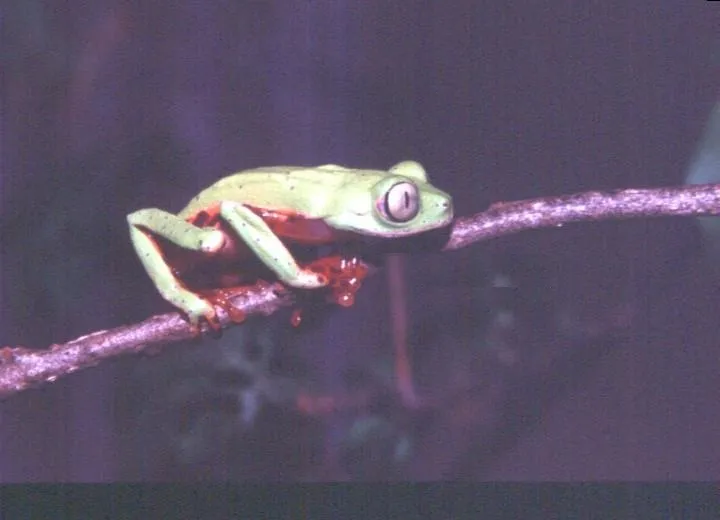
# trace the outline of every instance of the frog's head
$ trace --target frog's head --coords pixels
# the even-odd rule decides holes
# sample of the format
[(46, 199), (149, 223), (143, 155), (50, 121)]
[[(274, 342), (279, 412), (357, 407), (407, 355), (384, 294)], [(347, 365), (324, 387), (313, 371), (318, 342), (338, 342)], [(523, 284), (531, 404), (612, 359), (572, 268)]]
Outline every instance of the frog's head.
[(345, 188), (335, 202), (335, 215), (327, 219), (328, 223), (336, 228), (355, 232), (364, 235), (390, 238), (412, 235), (444, 226), (450, 223), (453, 217), (452, 199), (450, 195), (436, 188), (429, 183), (424, 169), (419, 163), (412, 161), (402, 161), (391, 168), (388, 172), (370, 176), (367, 180)]

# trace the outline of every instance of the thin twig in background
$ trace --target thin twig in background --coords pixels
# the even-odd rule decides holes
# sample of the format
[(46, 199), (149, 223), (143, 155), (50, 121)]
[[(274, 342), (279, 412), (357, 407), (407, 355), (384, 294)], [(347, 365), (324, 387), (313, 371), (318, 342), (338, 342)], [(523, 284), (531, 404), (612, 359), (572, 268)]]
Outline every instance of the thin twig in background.
[[(663, 188), (618, 190), (607, 192), (589, 192), (572, 195), (493, 204), (488, 210), (469, 217), (457, 218), (453, 224), (449, 241), (442, 249), (455, 250), (477, 242), (532, 229), (558, 226), (575, 222), (646, 217), (720, 215), (720, 184), (710, 184)], [(7, 347), (0, 349), (0, 397), (5, 397), (29, 388), (39, 386), (76, 371), (99, 364), (102, 360), (125, 354), (138, 353), (162, 345), (194, 338), (194, 331), (178, 312), (156, 316), (137, 324), (92, 333), (67, 343), (40, 350)], [(248, 315), (255, 314), (268, 315), (292, 303), (292, 294), (277, 285), (251, 288), (241, 295), (231, 300), (234, 308)], [(233, 322), (221, 309), (217, 309), (223, 328)]]
[(386, 264), (392, 324), (392, 334), (395, 358), (396, 388), (405, 406), (410, 407), (415, 406), (418, 401), (414, 387), (412, 369), (411, 369), (407, 334), (408, 326), (407, 294), (405, 281), (404, 258), (398, 254), (393, 254), (388, 257)]

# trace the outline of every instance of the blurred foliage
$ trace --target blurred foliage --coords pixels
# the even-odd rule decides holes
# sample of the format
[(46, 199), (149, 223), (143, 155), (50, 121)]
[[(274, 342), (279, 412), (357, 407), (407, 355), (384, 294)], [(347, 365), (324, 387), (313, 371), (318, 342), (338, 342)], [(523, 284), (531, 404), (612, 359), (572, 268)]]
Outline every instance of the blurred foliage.
[(125, 466), (126, 478), (165, 478), (168, 474), (181, 478), (289, 478), (317, 457), (319, 425), (294, 411), (298, 386), (307, 371), (302, 358), (293, 352), (277, 352), (284, 345), (288, 345), (286, 329), (276, 319), (251, 319), (242, 326), (226, 331), (221, 341), (207, 341), (174, 348), (160, 356), (137, 364), (117, 396), (118, 423), (123, 431), (127, 453), (134, 453)]
[[(720, 182), (720, 102), (712, 109), (698, 146), (689, 166), (686, 182), (692, 184), (715, 183)], [(710, 262), (716, 265), (720, 255), (720, 219), (710, 217), (698, 219), (705, 235)]]

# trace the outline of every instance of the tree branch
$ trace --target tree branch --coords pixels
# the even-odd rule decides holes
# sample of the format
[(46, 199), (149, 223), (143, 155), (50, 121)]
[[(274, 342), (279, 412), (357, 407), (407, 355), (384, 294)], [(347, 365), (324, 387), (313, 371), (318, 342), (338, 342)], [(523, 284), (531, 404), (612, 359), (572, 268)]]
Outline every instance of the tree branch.
[[(445, 250), (455, 250), (477, 242), (532, 229), (557, 226), (574, 222), (647, 217), (720, 215), (720, 184), (647, 189), (633, 189), (604, 192), (595, 191), (572, 195), (493, 204), (488, 210), (469, 217), (455, 219)], [(92, 333), (61, 345), (52, 345), (49, 349), (37, 350), (20, 347), (0, 349), (0, 398), (53, 381), (62, 376), (99, 364), (102, 360), (125, 354), (138, 353), (161, 345), (194, 338), (196, 334), (178, 312), (151, 317), (140, 323)], [(292, 294), (279, 284), (251, 288), (231, 300), (233, 307), (245, 314), (257, 314), (268, 315), (292, 303)], [(232, 321), (222, 308), (217, 308), (222, 327), (228, 326)]]
[(468, 246), (472, 243), (532, 229), (555, 227), (574, 222), (637, 218), (642, 217), (720, 215), (720, 184), (707, 184), (675, 187), (619, 190), (603, 192), (595, 191), (563, 196), (542, 198), (513, 202), (503, 202), (492, 204), (488, 210), (469, 217), (455, 219), (450, 239), (443, 249), (453, 250)]
[[(46, 349), (40, 350), (21, 347), (0, 347), (0, 398), (50, 382), (79, 370), (97, 365), (103, 360), (121, 355), (149, 351), (162, 345), (197, 338), (196, 332), (178, 312), (154, 316), (136, 324), (91, 333), (64, 344), (55, 344)], [(283, 286), (267, 284), (248, 288), (243, 294), (232, 298), (232, 305), (247, 315), (255, 314), (268, 315), (292, 303), (292, 295)], [(223, 329), (233, 323), (230, 317), (222, 307), (216, 307), (217, 314)], [(201, 331), (202, 335), (213, 333), (204, 324)]]

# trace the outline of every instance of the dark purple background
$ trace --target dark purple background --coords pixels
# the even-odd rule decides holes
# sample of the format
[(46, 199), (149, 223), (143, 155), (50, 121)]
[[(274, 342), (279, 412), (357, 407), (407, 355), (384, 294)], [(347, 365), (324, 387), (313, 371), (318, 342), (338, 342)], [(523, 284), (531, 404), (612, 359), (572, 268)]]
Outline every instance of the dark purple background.
[[(131, 252), (123, 215), (144, 206), (178, 209), (192, 194), (225, 173), (260, 165), (336, 163), (381, 169), (407, 157), (422, 161), (434, 182), (454, 195), (459, 215), (480, 211), (491, 202), (595, 189), (680, 184), (720, 85), (720, 9), (712, 3), (658, 3), (556, 2), (552, 3), (325, 1), (259, 2), (155, 2), (139, 8), (134, 2), (53, 2), (29, 0), (1, 6), (0, 65), (3, 74), (1, 127), (2, 343), (40, 347), (165, 310)], [(524, 234), (457, 253), (409, 258), (407, 264), (411, 337), (432, 336), (436, 347), (417, 359), (418, 385), (431, 394), (468, 379), (482, 397), (428, 418), (411, 416), (418, 452), (400, 478), (561, 479), (716, 479), (720, 477), (720, 339), (718, 282), (701, 253), (692, 220), (670, 219), (581, 225)], [(0, 403), (0, 481), (194, 478), (156, 469), (152, 454), (119, 442), (119, 433), (132, 427), (120, 412), (138, 363), (164, 363), (162, 357), (108, 364)], [(333, 313), (323, 327), (298, 341), (298, 349), (315, 368), (322, 387), (331, 394), (342, 389), (342, 370), (391, 350), (384, 273), (369, 280), (353, 310)], [(477, 279), (491, 278), (511, 256), (519, 264), (508, 271), (521, 282), (518, 328), (510, 340), (491, 335), (497, 309), (484, 309)], [(472, 348), (479, 342), (499, 352), (495, 339), (516, 357), (510, 369), (492, 370)], [(353, 417), (323, 421), (325, 445), (330, 454)], [(350, 478), (331, 468), (267, 478)], [(128, 471), (126, 461), (146, 457), (146, 466)], [(228, 468), (204, 475), (236, 477)], [(274, 433), (283, 438), (296, 435), (290, 429)]]

